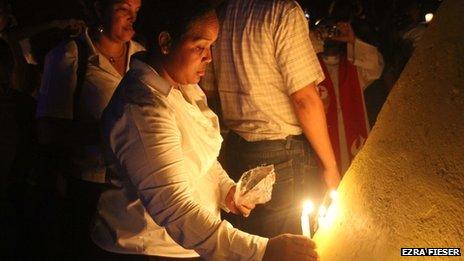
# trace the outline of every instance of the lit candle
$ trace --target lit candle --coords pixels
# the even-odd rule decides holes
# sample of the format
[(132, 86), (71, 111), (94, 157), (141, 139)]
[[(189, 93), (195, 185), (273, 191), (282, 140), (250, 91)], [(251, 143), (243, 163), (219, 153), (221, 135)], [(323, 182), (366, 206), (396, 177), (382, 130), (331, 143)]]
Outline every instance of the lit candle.
[(425, 21), (426, 23), (430, 23), (432, 20), (434, 16), (433, 13), (427, 13), (425, 16)]
[(311, 238), (311, 228), (310, 221), (311, 213), (313, 212), (314, 208), (314, 207), (313, 203), (309, 200), (305, 200), (303, 204), (303, 209), (301, 217), (301, 226), (303, 235)]
[(330, 197), (329, 202), (324, 201), (322, 205), (320, 206), (318, 216), (318, 226), (321, 227), (327, 227), (334, 222), (337, 213), (338, 205), (338, 192), (334, 190), (333, 189), (330, 193)]

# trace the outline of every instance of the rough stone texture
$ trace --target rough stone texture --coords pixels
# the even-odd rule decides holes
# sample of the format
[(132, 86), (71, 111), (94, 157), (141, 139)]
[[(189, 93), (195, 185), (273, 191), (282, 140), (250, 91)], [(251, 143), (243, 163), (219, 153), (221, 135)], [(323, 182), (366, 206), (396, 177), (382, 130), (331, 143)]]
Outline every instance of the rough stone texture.
[[(463, 29), (464, 11), (464, 2), (460, 0), (446, 0), (442, 5), (400, 78), (391, 93), (379, 116), (378, 121), (364, 147), (354, 161), (339, 187), (340, 201), (339, 212), (335, 221), (329, 228), (322, 228), (316, 233), (315, 238), (322, 260), (400, 260), (400, 247), (460, 247), (464, 252), (464, 33)], [(428, 260), (441, 258), (410, 257), (406, 260)], [(450, 260), (464, 259), (463, 257), (445, 259)]]

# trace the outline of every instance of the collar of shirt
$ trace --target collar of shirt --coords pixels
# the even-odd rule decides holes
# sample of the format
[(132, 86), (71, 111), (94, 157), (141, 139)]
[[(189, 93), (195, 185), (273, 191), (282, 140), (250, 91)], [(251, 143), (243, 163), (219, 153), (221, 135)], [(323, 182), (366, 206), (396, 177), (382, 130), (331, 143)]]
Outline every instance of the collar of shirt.
[[(92, 64), (99, 67), (104, 70), (116, 75), (116, 76), (121, 77), (119, 73), (116, 70), (111, 64), (106, 57), (101, 54), (95, 46), (92, 41), (90, 37), (88, 28), (86, 28), (84, 32), (81, 36), (85, 42), (86, 42), (89, 48), (89, 54), (88, 61)], [(128, 44), (127, 57), (131, 57), (132, 55), (133, 54), (139, 51), (131, 40)], [(126, 72), (128, 71), (130, 67), (128, 62), (126, 68)]]
[(167, 97), (169, 96), (173, 87), (164, 79), (149, 65), (145, 62), (147, 57), (147, 52), (142, 52), (132, 57), (130, 63), (130, 68), (132, 72), (132, 76), (139, 79), (143, 83)]

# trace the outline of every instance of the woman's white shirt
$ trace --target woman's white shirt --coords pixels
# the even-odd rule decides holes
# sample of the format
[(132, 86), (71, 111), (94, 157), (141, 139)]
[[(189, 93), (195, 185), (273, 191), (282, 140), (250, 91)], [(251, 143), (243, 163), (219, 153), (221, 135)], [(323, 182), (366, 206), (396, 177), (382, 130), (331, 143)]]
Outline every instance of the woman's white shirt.
[[(77, 80), (78, 58), (78, 48), (75, 41), (69, 41), (59, 45), (50, 51), (46, 57), (43, 77), (38, 94), (38, 100), (36, 116), (72, 120), (73, 118), (74, 96)], [(102, 113), (122, 78), (106, 57), (101, 54), (95, 47), (90, 38), (87, 29), (79, 40), (87, 45), (89, 53), (87, 60), (87, 67), (80, 95), (78, 108), (81, 121), (98, 124)], [(105, 168), (102, 155), (98, 144), (82, 144), (73, 148), (73, 163), (80, 169), (75, 174), (80, 178), (88, 181), (101, 183), (105, 182)], [(133, 54), (145, 50), (142, 46), (134, 41), (129, 41), (127, 59), (129, 60)], [(90, 133), (82, 133), (82, 135), (99, 135)], [(129, 64), (125, 70), (129, 70)]]
[[(44, 67), (44, 71), (38, 99), (37, 117), (51, 117), (65, 119), (73, 119), (73, 98), (77, 79), (78, 57), (78, 49), (75, 41), (70, 41), (59, 45), (47, 54)], [(122, 78), (106, 57), (100, 53), (91, 40), (86, 29), (81, 40), (89, 47), (89, 53), (87, 67), (80, 100), (79, 108), (81, 117), (85, 117), (92, 119), (99, 120), (104, 109), (108, 103), (112, 95)], [(130, 41), (128, 47), (128, 52), (127, 59), (130, 59), (133, 54), (145, 50), (142, 46), (134, 41)], [(128, 61), (126, 71), (130, 68)]]
[(92, 236), (93, 240), (104, 249), (114, 252), (165, 256), (172, 257), (195, 257), (199, 255), (206, 259), (223, 260), (262, 260), (268, 239), (245, 233), (234, 228), (226, 221), (220, 221), (220, 207), (224, 207), (225, 197), (234, 183), (228, 176), (217, 161), (222, 139), (219, 132), (218, 118), (207, 106), (205, 95), (197, 85), (189, 85), (173, 88), (148, 65), (138, 58), (132, 58), (131, 68), (119, 86), (103, 115), (103, 128), (104, 140), (107, 144), (113, 179), (114, 188), (102, 194), (99, 204), (97, 220)]

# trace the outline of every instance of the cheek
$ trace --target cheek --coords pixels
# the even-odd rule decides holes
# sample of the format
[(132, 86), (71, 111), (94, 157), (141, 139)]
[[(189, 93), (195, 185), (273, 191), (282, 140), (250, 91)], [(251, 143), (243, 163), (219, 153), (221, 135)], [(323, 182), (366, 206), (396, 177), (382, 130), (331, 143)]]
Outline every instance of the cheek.
[(199, 69), (199, 64), (198, 59), (193, 55), (185, 53), (178, 55), (174, 58), (173, 56), (172, 68), (172, 72), (174, 72), (176, 80), (184, 84), (190, 84), (197, 83), (197, 72)]
[(196, 57), (196, 55), (191, 52), (184, 52), (178, 57), (178, 61), (179, 65), (183, 70), (184, 74), (186, 73), (190, 74), (198, 68), (198, 60)]
[(191, 79), (196, 79), (198, 76), (198, 71), (200, 71), (200, 60), (195, 56), (191, 56), (187, 58), (186, 59), (186, 69), (188, 73), (188, 77)]
[(113, 17), (112, 24), (112, 28), (111, 30), (113, 34), (114, 35), (119, 38), (121, 38), (124, 40), (130, 40), (132, 37), (134, 33), (133, 31), (125, 29), (125, 27), (129, 27), (128, 26), (126, 22), (127, 20), (125, 16), (120, 16), (116, 15)]
[(112, 22), (112, 26), (116, 31), (121, 30), (124, 25), (124, 20), (125, 20), (123, 16), (117, 14), (113, 16)]

